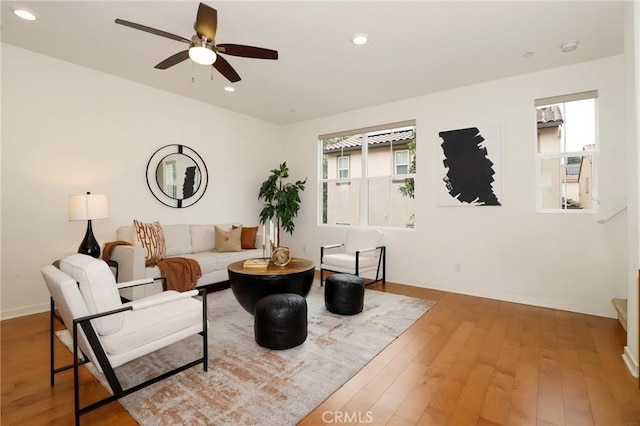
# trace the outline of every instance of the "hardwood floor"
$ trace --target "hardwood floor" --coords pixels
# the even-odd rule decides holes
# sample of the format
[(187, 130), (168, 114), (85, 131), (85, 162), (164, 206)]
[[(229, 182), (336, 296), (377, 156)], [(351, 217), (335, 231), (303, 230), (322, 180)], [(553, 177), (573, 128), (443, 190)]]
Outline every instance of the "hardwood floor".
[[(434, 307), (355, 376), (302, 421), (300, 425), (340, 424), (409, 425), (640, 425), (640, 393), (637, 380), (630, 376), (621, 358), (625, 341), (624, 331), (616, 320), (387, 283), (385, 291), (438, 301)], [(48, 313), (1, 321), (1, 425), (68, 425), (73, 423), (73, 376), (71, 372), (58, 373), (55, 387), (49, 387)], [(136, 424), (117, 401), (82, 417), (82, 425), (121, 425)], [(81, 368), (82, 397), (85, 402), (107, 393), (89, 372)], [(57, 357), (60, 363), (70, 360), (69, 352), (56, 340)]]

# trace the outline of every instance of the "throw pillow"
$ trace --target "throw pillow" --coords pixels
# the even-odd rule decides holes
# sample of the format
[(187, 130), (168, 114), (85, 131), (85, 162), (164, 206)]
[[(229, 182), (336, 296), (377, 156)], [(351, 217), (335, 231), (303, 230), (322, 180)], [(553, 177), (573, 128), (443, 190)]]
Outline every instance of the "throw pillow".
[[(258, 230), (258, 226), (252, 227), (247, 227), (239, 226), (242, 228), (241, 237), (241, 249), (256, 249), (256, 238)], [(233, 225), (233, 229), (239, 228), (237, 226)]]
[(153, 264), (165, 258), (166, 250), (166, 246), (162, 227), (159, 222), (148, 223), (144, 223), (137, 220), (133, 221), (134, 226), (135, 238), (145, 249), (145, 265), (148, 266)]
[(241, 245), (241, 239), (242, 227), (235, 228), (229, 231), (226, 231), (214, 225), (215, 233), (215, 250), (218, 252), (236, 252), (242, 250)]

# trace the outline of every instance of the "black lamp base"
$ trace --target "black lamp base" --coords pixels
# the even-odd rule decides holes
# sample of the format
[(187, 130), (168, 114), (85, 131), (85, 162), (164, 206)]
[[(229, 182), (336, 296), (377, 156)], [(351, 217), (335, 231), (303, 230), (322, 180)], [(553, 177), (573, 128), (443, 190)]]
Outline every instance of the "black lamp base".
[(100, 247), (92, 232), (92, 225), (91, 220), (88, 220), (87, 229), (83, 240), (78, 249), (78, 253), (86, 254), (95, 258), (99, 258), (101, 251)]

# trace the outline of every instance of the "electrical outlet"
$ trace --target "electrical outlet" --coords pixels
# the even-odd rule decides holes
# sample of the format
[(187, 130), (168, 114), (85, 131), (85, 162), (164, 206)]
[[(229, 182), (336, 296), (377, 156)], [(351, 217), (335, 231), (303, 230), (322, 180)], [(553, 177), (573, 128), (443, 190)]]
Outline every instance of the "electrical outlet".
[(456, 272), (461, 272), (461, 265), (458, 263), (456, 263), (454, 267)]

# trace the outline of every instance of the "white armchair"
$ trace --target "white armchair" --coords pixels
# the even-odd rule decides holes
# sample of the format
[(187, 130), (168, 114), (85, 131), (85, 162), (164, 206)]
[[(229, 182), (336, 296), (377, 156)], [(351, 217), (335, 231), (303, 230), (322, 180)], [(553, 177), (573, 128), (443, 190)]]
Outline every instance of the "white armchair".
[(382, 243), (383, 234), (379, 231), (374, 229), (354, 228), (349, 228), (346, 235), (345, 242), (341, 243), (321, 246), (320, 261), (320, 284), (323, 285), (323, 277), (324, 271), (328, 271), (353, 274), (359, 276), (363, 273), (376, 271), (375, 280), (366, 283), (369, 285), (381, 281), (383, 285), (386, 283), (386, 248)]
[[(116, 284), (113, 274), (105, 262), (83, 254), (75, 254), (60, 261), (59, 269), (50, 265), (42, 268), (41, 272), (51, 295), (51, 357), (51, 386), (54, 386), (54, 374), (72, 368), (74, 372), (75, 421), (77, 426), (81, 415), (189, 368), (202, 363), (204, 370), (208, 370), (206, 300), (206, 290), (185, 292), (167, 291), (127, 303), (122, 304), (118, 289), (130, 286), (153, 283), (152, 279)], [(202, 355), (195, 360), (127, 389), (123, 389), (113, 369), (119, 366), (195, 334), (201, 334), (203, 344)], [(80, 408), (78, 382), (78, 367), (90, 361), (99, 371), (104, 373), (114, 395)], [(55, 369), (53, 327), (56, 309), (73, 339), (73, 364)], [(193, 298), (201, 293), (202, 301)], [(78, 349), (82, 352), (84, 360), (79, 356)]]

